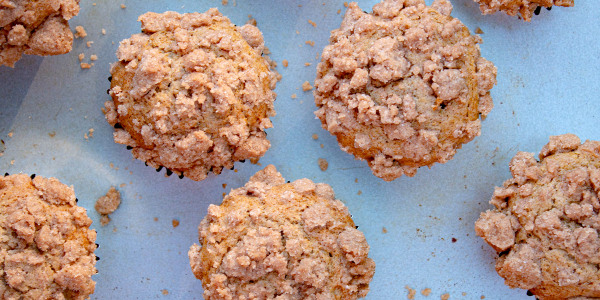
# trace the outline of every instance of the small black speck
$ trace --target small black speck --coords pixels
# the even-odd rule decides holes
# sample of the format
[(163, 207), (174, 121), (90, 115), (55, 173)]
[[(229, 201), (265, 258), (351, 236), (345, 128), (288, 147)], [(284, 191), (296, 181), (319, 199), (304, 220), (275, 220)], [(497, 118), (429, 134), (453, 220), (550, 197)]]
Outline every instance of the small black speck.
[(290, 183), (289, 179), (287, 182), (288, 183)]
[(509, 251), (510, 250), (505, 250), (507, 251), (500, 252), (499, 255), (501, 257), (507, 255), (508, 255)]
[(355, 226), (355, 229), (358, 229), (359, 227), (360, 226)]
[(115, 125), (113, 126), (115, 129), (119, 129), (123, 128), (121, 124), (119, 123), (115, 123)]
[(440, 109), (445, 109), (447, 105), (445, 103), (441, 103), (440, 105)]
[(173, 171), (169, 170), (168, 168), (166, 171), (166, 175), (169, 176), (171, 176), (173, 173)]
[(132, 150), (134, 148), (131, 146), (126, 146), (127, 151), (128, 150)]
[(534, 14), (536, 15), (539, 15), (541, 11), (541, 6), (539, 6), (534, 10)]
[(36, 174), (31, 174), (30, 177), (32, 180), (36, 177)]
[(329, 256), (332, 257), (332, 255), (333, 254), (329, 253)]
[(184, 174), (182, 173), (178, 175), (179, 179), (183, 179), (184, 178)]
[(244, 159), (239, 161), (242, 163), (245, 163), (246, 160)]
[(230, 169), (230, 170), (234, 170), (234, 166), (233, 165)]
[(4, 176), (9, 176), (10, 174), (9, 173), (5, 173)]
[(110, 94), (110, 89), (107, 89), (106, 92), (108, 94)]
[(76, 198), (76, 202), (77, 204), (79, 200), (77, 199), (79, 198)]
[(99, 261), (100, 259), (100, 257), (96, 256), (96, 261)]
[(527, 296), (533, 296), (533, 293), (532, 292), (528, 290), (527, 292)]
[(549, 11), (552, 9), (552, 6), (548, 7), (545, 8)]
[(113, 81), (112, 80), (112, 76), (109, 76), (108, 79), (109, 82)]
[(99, 244), (97, 243), (95, 243), (97, 249), (98, 247), (99, 249)]
[(453, 238), (451, 239), (452, 243), (456, 243), (457, 241), (457, 239), (455, 238)]
[(159, 166), (156, 170), (156, 172), (160, 172), (163, 168), (163, 166)]
[(148, 166), (148, 163), (146, 162), (144, 162), (145, 166)]

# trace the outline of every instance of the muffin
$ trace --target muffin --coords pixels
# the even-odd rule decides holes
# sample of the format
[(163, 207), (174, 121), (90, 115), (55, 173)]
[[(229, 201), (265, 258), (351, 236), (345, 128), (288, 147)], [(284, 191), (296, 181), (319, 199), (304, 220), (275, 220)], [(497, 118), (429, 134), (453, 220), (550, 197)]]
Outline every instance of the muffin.
[(301, 179), (288, 184), (274, 166), (270, 165), (254, 175), (244, 187), (231, 191), (220, 206), (210, 205), (206, 216), (199, 226), (199, 245), (194, 244), (188, 253), (192, 270), (196, 277), (201, 280), (204, 288), (204, 299), (356, 299), (367, 295), (376, 264), (368, 257), (369, 247), (363, 233), (357, 230), (345, 205), (334, 197), (333, 189), (327, 184), (316, 184), (308, 179)]
[(453, 6), (446, 0), (436, 0), (430, 8), (421, 0), (387, 0), (375, 5), (371, 14), (362, 11), (356, 3), (350, 3), (340, 28), (332, 31), (329, 45), (324, 48), (321, 61), (318, 66), (314, 94), (318, 109), (315, 113), (322, 123), (323, 128), (336, 136), (341, 148), (359, 159), (367, 161), (374, 175), (389, 182), (403, 175), (414, 176), (418, 167), (447, 162), (452, 158), (458, 148), (480, 134), (480, 117), (485, 117), (494, 106), (489, 91), (496, 82), (496, 69), (492, 63), (481, 57), (478, 45), (481, 41), (480, 37), (471, 35), (469, 31), (460, 21), (449, 16)]
[(111, 66), (111, 100), (105, 103), (105, 112), (107, 121), (115, 127), (114, 142), (127, 145), (134, 157), (155, 168), (167, 167), (167, 174), (175, 173), (181, 177), (185, 176), (193, 180), (203, 180), (210, 170), (219, 175), (223, 168), (233, 168), (235, 161), (257, 160), (271, 147), (264, 129), (272, 127), (269, 117), (275, 114), (273, 106), (277, 76), (262, 53), (265, 48), (261, 32), (253, 25), (236, 26), (214, 8), (204, 13), (179, 14), (173, 11), (160, 14), (150, 12), (138, 17), (142, 25), (142, 33), (133, 35), (120, 43), (117, 53), (118, 61)]
[(19, 174), (0, 177), (0, 299), (86, 299), (94, 292), (95, 284), (91, 277), (96, 273), (95, 264), (96, 232), (88, 228), (92, 222), (85, 209), (76, 205), (77, 200), (72, 189), (61, 183), (57, 179)]
[(504, 182), (503, 187), (497, 187), (490, 202), (496, 208), (482, 213), (475, 225), (476, 233), (495, 249), (499, 254), (496, 264), (497, 273), (504, 278), (507, 285), (513, 288), (527, 289), (540, 300), (553, 299), (569, 299), (577, 297), (600, 297), (600, 241), (599, 237), (600, 223), (599, 209), (600, 211), (600, 141), (587, 141), (582, 144), (577, 136), (570, 134), (557, 136), (551, 136), (548, 144), (544, 146), (539, 155), (539, 161), (530, 153), (518, 152), (510, 163), (510, 169), (513, 177)]
[(533, 14), (538, 14), (543, 6), (549, 10), (554, 6), (570, 7), (574, 6), (574, 0), (473, 0), (478, 3), (483, 14), (491, 14), (502, 11), (511, 16), (520, 15), (522, 19), (529, 22)]
[(5, 65), (11, 67), (20, 59), (23, 54), (39, 55), (43, 56), (64, 54), (72, 51), (73, 35), (69, 27), (68, 21), (79, 13), (79, 0), (40, 0), (34, 1), (14, 0), (12, 1), (0, 1), (0, 65)]

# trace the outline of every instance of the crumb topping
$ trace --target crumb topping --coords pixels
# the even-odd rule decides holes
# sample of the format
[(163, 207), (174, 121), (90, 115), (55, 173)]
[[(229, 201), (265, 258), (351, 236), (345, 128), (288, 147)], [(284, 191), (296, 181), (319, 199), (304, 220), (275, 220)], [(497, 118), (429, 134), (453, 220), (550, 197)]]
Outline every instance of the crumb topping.
[(277, 75), (270, 67), (269, 63), (261, 54), (265, 48), (261, 32), (253, 25), (235, 26), (215, 8), (203, 13), (179, 14), (175, 12), (158, 13), (147, 13), (139, 17), (142, 24), (142, 32), (122, 41), (117, 51), (118, 62), (111, 67), (112, 80), (110, 94), (114, 100), (105, 103), (106, 118), (110, 124), (117, 127), (114, 136), (115, 142), (130, 146), (135, 157), (156, 168), (162, 166), (194, 180), (205, 179), (209, 170), (219, 174), (223, 168), (232, 168), (234, 161), (260, 158), (270, 146), (263, 129), (272, 127), (269, 117), (274, 115), (273, 105)]
[(209, 205), (207, 217), (199, 225), (200, 245), (193, 245), (189, 252), (192, 271), (203, 283), (205, 299), (353, 299), (366, 296), (375, 267), (374, 261), (368, 258), (369, 247), (363, 233), (356, 229), (345, 205), (334, 197), (331, 187), (325, 184), (316, 184), (308, 179), (302, 179), (286, 184), (284, 178), (271, 165), (254, 175), (244, 187), (231, 191), (220, 206)]
[(1, 0), (0, 5), (0, 65), (5, 65), (11, 67), (21, 58), (22, 54), (39, 55), (55, 55), (67, 53), (72, 50), (73, 35), (69, 27), (68, 21), (79, 13), (79, 0), (43, 0), (35, 1)]
[(90, 277), (96, 273), (95, 264), (96, 258), (93, 253), (95, 249), (96, 232), (88, 228), (92, 222), (85, 209), (76, 205), (76, 200), (73, 190), (55, 179), (37, 176), (32, 180), (28, 175), (21, 174), (0, 177), (0, 299), (86, 299), (94, 292), (95, 283)]
[(574, 0), (474, 0), (475, 2), (479, 3), (480, 9), (483, 14), (491, 14), (502, 11), (511, 16), (516, 16), (518, 13), (524, 20), (529, 22), (534, 13), (542, 7), (549, 8), (553, 6), (557, 6), (570, 7), (574, 6)]
[(504, 278), (507, 285), (530, 290), (541, 299), (565, 299), (578, 296), (600, 297), (600, 275), (597, 270), (600, 266), (600, 241), (598, 233), (600, 229), (599, 201), (600, 189), (600, 142), (587, 141), (582, 144), (577, 136), (570, 134), (550, 137), (550, 142), (544, 146), (539, 155), (538, 162), (531, 153), (520, 152), (511, 160), (510, 167), (513, 178), (505, 181), (502, 187), (497, 187), (490, 202), (496, 208), (482, 213), (475, 225), (476, 233), (501, 254), (496, 265), (496, 270)]
[(493, 105), (489, 91), (496, 82), (496, 69), (492, 63), (481, 57), (477, 44), (482, 40), (477, 36), (472, 36), (469, 31), (460, 21), (449, 16), (452, 6), (447, 0), (436, 0), (430, 8), (421, 0), (388, 0), (375, 5), (371, 14), (362, 11), (356, 3), (350, 3), (340, 28), (332, 31), (329, 45), (322, 51), (322, 59), (319, 64), (314, 94), (318, 109), (315, 113), (322, 123), (324, 128), (336, 136), (343, 150), (367, 161), (375, 175), (389, 181), (403, 175), (414, 176), (418, 167), (445, 162), (452, 158), (457, 148), (480, 134), (480, 117), (486, 117)]

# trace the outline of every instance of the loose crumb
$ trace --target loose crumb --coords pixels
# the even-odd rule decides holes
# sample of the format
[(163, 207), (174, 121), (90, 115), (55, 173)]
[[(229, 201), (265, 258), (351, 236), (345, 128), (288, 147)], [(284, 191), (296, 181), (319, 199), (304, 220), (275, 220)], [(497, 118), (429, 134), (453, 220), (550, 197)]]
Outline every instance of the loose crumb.
[(423, 296), (427, 297), (431, 294), (431, 290), (430, 288), (426, 288), (422, 290), (421, 293)]
[(417, 291), (413, 289), (407, 285), (406, 287), (405, 285), (405, 289), (406, 289), (408, 293), (407, 295), (407, 299), (411, 299), (411, 300), (415, 298), (416, 292)]
[(287, 59), (285, 59), (282, 61), (282, 65), (285, 67), (288, 67), (289, 63)]
[(344, 4), (344, 7), (348, 8), (348, 4), (349, 6), (348, 2), (344, 2), (343, 6)]
[(337, 14), (340, 14), (341, 13), (341, 9), (338, 9), (337, 12)]
[(324, 144), (320, 144), (320, 147), (323, 148), (324, 148)]
[[(382, 227), (382, 233), (385, 234), (389, 231), (384, 227)], [(421, 293), (423, 294), (423, 290)]]
[(81, 69), (90, 69), (92, 65), (88, 63), (81, 63), (80, 66)]
[(102, 27), (101, 33), (104, 35), (106, 35), (106, 30), (103, 28)]
[(360, 190), (358, 190), (357, 195), (362, 195), (362, 191)]
[(319, 139), (318, 138), (318, 136), (316, 133), (312, 135), (312, 138), (315, 140)]
[(53, 138), (54, 137), (56, 136), (56, 132), (54, 131), (48, 133), (49, 137)]
[[(170, 292), (166, 289), (164, 289), (162, 290), (161, 291), (163, 295), (168, 295), (169, 293)], [(227, 0), (223, 0), (223, 2), (227, 2)], [(224, 5), (226, 5), (225, 3)]]
[(11, 138), (12, 138), (14, 134), (12, 131), (8, 133), (8, 137)]
[(15, 161), (16, 160), (11, 160), (10, 163), (10, 165), (14, 165)]
[(314, 27), (316, 28), (316, 26), (317, 26), (315, 22), (309, 19), (308, 22), (309, 23)]
[(124, 4), (122, 4), (120, 5), (121, 9), (125, 9), (126, 7), (126, 5)]
[(154, 217), (153, 219), (156, 223), (158, 221), (158, 217)]
[(78, 38), (85, 38), (87, 36), (87, 32), (85, 30), (83, 26), (76, 26), (75, 31), (75, 37)]
[(306, 66), (310, 66), (313, 64), (311, 63), (306, 62), (304, 65)]
[(222, 0), (222, 4), (223, 6), (227, 6), (229, 1), (227, 0)]
[(462, 292), (462, 296), (467, 296), (467, 293), (466, 292)]
[(85, 54), (84, 53), (80, 53), (78, 56), (79, 61), (82, 62), (85, 57)]
[(323, 159), (324, 158), (319, 158), (318, 161), (319, 169), (320, 167), (321, 171), (326, 171), (328, 168), (328, 164), (327, 160)]
[(475, 33), (478, 34), (484, 34), (484, 33), (480, 27), (478, 27), (475, 29)]
[(450, 296), (448, 293), (444, 293), (446, 294), (441, 295), (440, 299), (443, 300), (447, 300), (451, 297)]
[(297, 96), (295, 93), (291, 95), (292, 100), (293, 99), (296, 99), (297, 97)]
[(296, 34), (300, 34), (301, 33), (297, 30), (296, 29)]
[(315, 42), (311, 40), (307, 40), (309, 41), (305, 41), (305, 44), (307, 44), (311, 46), (314, 46), (315, 44)]
[(108, 215), (114, 212), (119, 206), (121, 202), (121, 197), (119, 191), (116, 190), (114, 186), (111, 186), (106, 195), (99, 198), (96, 202), (94, 207), (97, 212), (101, 215), (101, 226), (107, 225), (110, 221)]
[(223, 183), (222, 186), (224, 189), (228, 186), (227, 185), (226, 183)]
[[(253, 18), (251, 14), (249, 14), (248, 17), (248, 22), (247, 20), (246, 24), (254, 25), (252, 26), (257, 26), (257, 22), (256, 19)], [(265, 46), (265, 51), (262, 52), (265, 54), (270, 54), (269, 50)]]
[(91, 61), (96, 61), (98, 59), (97, 55), (91, 55), (90, 58)]
[(175, 228), (179, 226), (180, 222), (178, 220), (174, 219), (173, 218), (172, 223), (173, 228)]
[(309, 82), (307, 81), (305, 81), (302, 85), (302, 90), (304, 91), (308, 91), (313, 89), (313, 88)]
[(483, 295), (481, 295), (480, 299), (484, 299), (487, 298)]
[(122, 183), (118, 186), (121, 188), (125, 187), (126, 185), (126, 183)]
[(88, 134), (89, 138), (93, 138), (94, 130), (95, 129), (91, 128), (88, 130)]
[(86, 45), (89, 49), (91, 47), (94, 42), (92, 41), (88, 41), (87, 43), (86, 41)]

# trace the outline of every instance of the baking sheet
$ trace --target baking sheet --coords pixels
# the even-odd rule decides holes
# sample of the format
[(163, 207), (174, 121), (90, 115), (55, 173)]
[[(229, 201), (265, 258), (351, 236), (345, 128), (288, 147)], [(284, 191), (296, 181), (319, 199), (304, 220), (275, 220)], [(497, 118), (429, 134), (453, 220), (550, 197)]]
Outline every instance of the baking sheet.
[[(191, 272), (187, 256), (188, 247), (197, 240), (197, 227), (209, 204), (220, 204), (223, 193), (243, 185), (262, 166), (236, 163), (234, 172), (229, 170), (200, 182), (165, 176), (132, 157), (124, 146), (113, 143), (112, 132), (101, 111), (107, 96), (109, 69), (120, 41), (141, 30), (136, 17), (148, 11), (202, 12), (216, 6), (237, 25), (245, 24), (249, 15), (256, 19), (283, 77), (277, 86), (276, 116), (272, 118), (274, 128), (267, 130), (272, 147), (260, 161), (260, 165), (274, 164), (287, 180), (306, 178), (332, 185), (338, 198), (346, 204), (371, 246), (370, 255), (378, 266), (367, 299), (405, 299), (408, 287), (418, 290), (415, 299), (426, 299), (418, 292), (430, 287), (430, 300), (448, 292), (451, 299), (531, 299), (524, 290), (507, 288), (494, 269), (495, 252), (474, 234), (473, 225), (480, 212), (486, 209), (494, 187), (509, 177), (508, 162), (517, 151), (538, 152), (552, 134), (574, 133), (584, 139), (600, 140), (599, 122), (600, 66), (600, 12), (595, 1), (576, 1), (576, 7), (544, 10), (529, 23), (502, 14), (482, 16), (473, 0), (454, 0), (453, 16), (459, 18), (473, 32), (478, 26), (483, 32), (482, 55), (498, 67), (498, 85), (492, 89), (495, 107), (483, 123), (481, 136), (463, 147), (449, 163), (419, 170), (415, 177), (386, 182), (372, 175), (367, 164), (342, 151), (333, 137), (323, 130), (313, 114), (315, 108), (311, 92), (302, 92), (303, 81), (313, 82), (319, 53), (327, 43), (330, 30), (339, 26), (344, 12), (343, 0), (270, 1), (230, 0), (226, 6), (220, 1), (101, 0), (96, 2), (82, 1), (80, 14), (71, 21), (71, 27), (83, 25), (89, 36), (76, 40), (72, 53), (54, 57), (25, 56), (14, 68), (0, 67), (0, 137), (5, 143), (4, 153), (0, 158), (0, 172), (36, 174), (60, 179), (63, 183), (74, 186), (80, 205), (86, 208), (98, 233), (96, 291), (91, 299), (201, 299), (202, 288)], [(96, 199), (106, 193), (110, 186), (115, 186), (121, 191), (122, 203), (108, 226), (102, 227), (93, 206)], [(93, 53), (99, 57), (90, 70), (80, 70), (78, 56), (85, 53), (85, 63)], [(328, 171), (320, 171), (317, 161), (321, 157), (329, 162)], [(369, 12), (376, 1), (359, 1), (360, 7)], [(290, 61), (287, 69), (280, 65), (283, 59)], [(84, 138), (93, 128), (93, 137)]]

